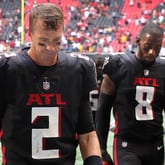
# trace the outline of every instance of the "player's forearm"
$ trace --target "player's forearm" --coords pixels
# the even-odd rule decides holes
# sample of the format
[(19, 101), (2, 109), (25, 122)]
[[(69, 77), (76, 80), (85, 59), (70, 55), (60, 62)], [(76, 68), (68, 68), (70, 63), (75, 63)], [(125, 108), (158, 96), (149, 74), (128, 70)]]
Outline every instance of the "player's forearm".
[(92, 131), (92, 132), (85, 134), (79, 135), (79, 139), (80, 149), (82, 156), (82, 157), (84, 160), (89, 157), (94, 155), (97, 156), (101, 157), (101, 154), (99, 142), (95, 131)]

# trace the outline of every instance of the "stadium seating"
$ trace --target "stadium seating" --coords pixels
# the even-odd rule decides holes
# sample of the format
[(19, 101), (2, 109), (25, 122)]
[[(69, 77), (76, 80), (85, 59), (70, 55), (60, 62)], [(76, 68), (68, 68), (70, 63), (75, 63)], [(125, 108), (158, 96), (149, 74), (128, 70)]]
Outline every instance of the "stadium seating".
[[(121, 32), (122, 34), (124, 30), (125, 31), (129, 31), (131, 34), (131, 41), (133, 42), (136, 38), (136, 36), (143, 25), (139, 22), (139, 25), (136, 25), (136, 21), (135, 23), (136, 17), (140, 22), (140, 18), (144, 15), (144, 16), (148, 17), (146, 18), (148, 20), (150, 16), (152, 12), (153, 9), (157, 7), (161, 2), (164, 2), (161, 0), (139, 0), (140, 4), (140, 6), (136, 3), (132, 5), (129, 4), (130, 0), (125, 0), (125, 2), (122, 9), (121, 13), (123, 16), (122, 18), (118, 20), (119, 26), (118, 24), (119, 28), (117, 29), (119, 29), (116, 33), (116, 34), (120, 33), (120, 30), (122, 27), (123, 29)], [(111, 43), (111, 45), (116, 52), (120, 51), (124, 51), (126, 47), (128, 47), (129, 42), (128, 42), (125, 44), (121, 44), (117, 41), (119, 40), (113, 40)], [(144, 11), (148, 12), (150, 11), (151, 13), (148, 14), (149, 16), (149, 17), (145, 16), (147, 15), (145, 12), (144, 14)], [(128, 24), (126, 24), (126, 21), (128, 21)]]
[[(90, 1), (82, 0), (25, 0), (25, 7), (24, 11), (25, 15), (24, 23), (25, 27), (25, 42), (29, 42), (30, 38), (26, 32), (28, 28), (28, 20), (29, 12), (35, 3), (52, 2), (58, 5), (63, 10), (65, 18), (65, 40), (68, 45), (64, 45), (66, 51), (94, 52), (112, 53), (113, 52), (123, 52), (128, 47), (133, 46), (135, 38), (141, 27), (149, 20), (163, 21), (159, 24), (165, 29), (165, 20), (162, 19), (165, 17), (164, 11), (165, 9), (165, 4), (164, 0), (128, 0), (120, 1), (122, 0), (108, 1), (112, 3), (106, 4), (102, 3), (105, 1), (100, 1), (95, 2), (95, 0)], [(21, 0), (2, 0), (0, 3), (0, 45), (4, 44), (4, 46), (8, 45), (8, 49), (15, 48), (16, 42), (19, 43), (20, 37), (20, 32), (18, 32), (21, 25)], [(84, 13), (89, 9), (94, 11), (93, 16), (85, 18)], [(75, 8), (75, 13), (70, 10)], [(80, 47), (75, 49), (75, 45)], [(165, 40), (162, 45), (165, 46)], [(156, 11), (157, 15), (153, 13)], [(160, 14), (162, 17), (159, 18)], [(19, 44), (16, 46), (19, 47)], [(75, 34), (75, 36), (71, 35)]]

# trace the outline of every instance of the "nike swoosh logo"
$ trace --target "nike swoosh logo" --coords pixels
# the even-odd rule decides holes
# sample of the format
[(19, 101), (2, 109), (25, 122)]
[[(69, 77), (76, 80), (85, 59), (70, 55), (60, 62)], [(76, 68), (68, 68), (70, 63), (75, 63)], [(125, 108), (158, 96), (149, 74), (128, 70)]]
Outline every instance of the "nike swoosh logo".
[(164, 146), (162, 144), (161, 146), (157, 146), (157, 150), (161, 150)]

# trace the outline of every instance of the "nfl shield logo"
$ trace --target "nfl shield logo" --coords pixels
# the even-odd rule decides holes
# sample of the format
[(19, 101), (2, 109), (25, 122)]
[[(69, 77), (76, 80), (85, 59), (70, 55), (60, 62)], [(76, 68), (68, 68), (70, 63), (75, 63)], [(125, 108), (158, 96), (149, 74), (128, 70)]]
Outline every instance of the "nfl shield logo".
[(149, 75), (149, 70), (147, 69), (144, 70), (144, 75), (147, 76)]
[(47, 81), (47, 78), (45, 78), (45, 81), (43, 83), (43, 89), (45, 90), (49, 90), (50, 88), (50, 82)]

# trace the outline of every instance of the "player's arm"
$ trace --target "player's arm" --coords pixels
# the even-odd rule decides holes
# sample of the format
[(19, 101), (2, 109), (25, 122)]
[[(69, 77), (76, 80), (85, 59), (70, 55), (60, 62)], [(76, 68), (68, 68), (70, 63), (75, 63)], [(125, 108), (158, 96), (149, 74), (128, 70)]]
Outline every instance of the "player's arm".
[(80, 105), (79, 110), (78, 125), (77, 129), (79, 144), (81, 154), (84, 161), (84, 165), (102, 165), (101, 152), (99, 142), (95, 129), (95, 127), (92, 115), (91, 107), (89, 99), (89, 94), (88, 92), (83, 94)]
[(107, 141), (109, 129), (110, 119), (110, 115), (113, 102), (113, 100), (115, 92), (115, 86), (113, 82), (108, 76), (109, 75), (104, 74), (103, 76), (103, 80), (101, 86), (100, 92), (99, 99), (98, 107), (96, 113), (96, 129), (99, 140), (100, 143), (103, 160), (107, 161), (110, 164), (112, 164), (112, 161), (108, 153), (107, 152)]
[(79, 135), (79, 139), (80, 151), (81, 151), (82, 157), (84, 161), (84, 165), (102, 165), (101, 153), (100, 148), (99, 142), (96, 134), (96, 131), (91, 131), (91, 132)]

